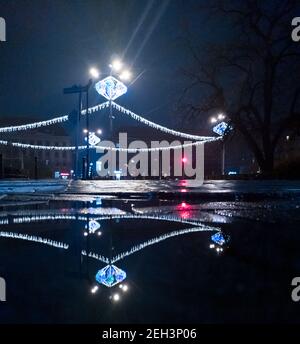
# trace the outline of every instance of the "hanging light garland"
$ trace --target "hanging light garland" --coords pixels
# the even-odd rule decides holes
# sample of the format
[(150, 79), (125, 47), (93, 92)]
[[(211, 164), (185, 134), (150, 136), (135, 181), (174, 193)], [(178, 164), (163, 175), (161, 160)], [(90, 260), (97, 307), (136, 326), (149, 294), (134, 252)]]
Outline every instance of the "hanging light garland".
[(129, 251), (126, 251), (119, 254), (111, 259), (111, 264), (113, 264), (124, 258), (129, 256), (147, 247), (147, 246), (154, 245), (160, 242), (170, 238), (186, 234), (198, 232), (216, 230), (211, 227), (205, 226), (204, 225), (201, 227), (196, 227), (180, 230), (175, 231), (153, 238), (138, 245), (133, 246)]
[[(101, 150), (116, 151), (132, 153), (145, 152), (162, 151), (179, 149), (183, 149), (188, 147), (201, 145), (205, 143), (216, 141), (222, 139), (222, 137), (218, 137), (214, 138), (201, 141), (191, 142), (183, 144), (166, 147), (144, 148), (130, 148), (114, 147), (97, 145), (88, 147), (91, 149), (95, 148)], [(4, 145), (8, 146), (10, 145), (14, 147), (27, 149), (28, 148), (38, 150), (47, 150), (68, 151), (72, 151), (77, 148), (74, 146), (52, 146), (34, 145), (17, 142), (11, 142), (3, 140), (0, 140), (0, 145)], [(86, 146), (78, 146), (78, 149), (81, 150), (86, 149)]]
[[(107, 101), (106, 102), (99, 104), (95, 106), (91, 107), (88, 108), (88, 113), (91, 114), (98, 111), (102, 110), (109, 107), (111, 102)], [(86, 110), (85, 109), (81, 111), (81, 114), (84, 115), (86, 114)]]
[[(152, 220), (159, 221), (178, 222), (184, 224), (188, 224), (193, 226), (197, 226), (199, 227), (204, 225), (199, 221), (184, 219), (176, 216), (166, 215), (147, 215), (141, 214), (143, 215), (137, 214), (119, 214), (121, 215), (116, 215), (102, 216), (97, 218), (98, 221), (107, 220), (113, 220), (117, 219), (124, 220), (122, 219), (128, 220), (126, 219), (143, 220)], [(211, 227), (211, 230), (220, 230), (219, 228), (215, 227)], [(208, 228), (207, 225), (206, 228)]]
[[(3, 140), (0, 140), (0, 145), (13, 146), (13, 147), (22, 148), (28, 148), (38, 150), (50, 150), (67, 151), (71, 151), (76, 149), (76, 147), (74, 146), (52, 146), (34, 145), (17, 142), (11, 142)], [(79, 150), (86, 149), (86, 146), (78, 146), (78, 148)]]
[(70, 116), (66, 115), (64, 116), (63, 116), (55, 118), (48, 120), (27, 124), (16, 126), (4, 127), (0, 128), (0, 133), (7, 132), (21, 131), (38, 128), (55, 124), (65, 122), (70, 118), (68, 117)]
[(0, 237), (8, 238), (17, 239), (34, 242), (43, 244), (58, 248), (62, 248), (67, 250), (69, 247), (69, 245), (64, 243), (45, 238), (35, 236), (26, 234), (16, 233), (12, 232), (8, 232), (0, 231)]
[(216, 139), (215, 137), (203, 136), (193, 135), (173, 130), (155, 123), (144, 118), (144, 117), (140, 116), (129, 110), (123, 107), (112, 101), (112, 106), (117, 110), (125, 114), (130, 116), (131, 118), (158, 130), (162, 131), (175, 136), (179, 136), (185, 138), (193, 140), (212, 140)]
[(212, 231), (221, 231), (217, 229), (209, 226), (202, 225), (195, 227), (174, 231), (162, 235), (151, 239), (140, 244), (134, 246), (129, 250), (121, 253), (109, 259), (108, 258), (93, 252), (88, 253), (84, 250), (82, 250), (81, 254), (108, 264), (113, 264), (124, 258), (129, 256), (147, 247), (147, 246), (154, 245), (169, 238), (186, 234), (199, 232)]
[[(0, 133), (7, 132), (22, 131), (27, 130), (34, 129), (47, 126), (65, 122), (69, 120), (69, 115), (63, 115), (65, 116), (58, 117), (51, 119), (48, 120), (31, 123), (17, 126), (13, 126), (5, 127), (0, 128)], [(109, 105), (109, 101), (102, 103), (88, 109), (89, 114), (96, 112), (108, 107)], [(86, 114), (86, 110), (82, 110), (81, 112), (82, 116)]]

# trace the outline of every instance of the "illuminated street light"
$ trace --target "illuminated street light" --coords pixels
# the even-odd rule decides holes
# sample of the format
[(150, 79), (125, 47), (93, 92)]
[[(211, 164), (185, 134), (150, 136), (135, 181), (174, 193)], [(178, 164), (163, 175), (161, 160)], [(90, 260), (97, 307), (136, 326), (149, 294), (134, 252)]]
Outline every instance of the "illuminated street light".
[(225, 118), (225, 114), (224, 116), (221, 112), (219, 115), (218, 113), (218, 120), (224, 120)]
[(211, 124), (212, 123), (216, 123), (217, 122), (217, 118), (213, 117), (210, 119)]
[(114, 60), (110, 66), (111, 68), (112, 69), (118, 72), (119, 71), (120, 71), (123, 65), (122, 61), (118, 60)]
[(87, 129), (83, 129), (83, 133), (85, 134), (89, 131)]
[(121, 76), (119, 76), (121, 80), (125, 81), (129, 81), (131, 78), (131, 74), (129, 70), (125, 70), (119, 75)]
[(102, 130), (101, 129), (97, 129), (97, 134), (101, 135), (102, 134)]
[(119, 301), (120, 299), (119, 293), (118, 295), (117, 293), (113, 295), (113, 300), (115, 301)]
[(91, 289), (91, 293), (94, 294), (98, 291), (99, 287), (98, 286), (95, 286)]
[(98, 79), (100, 75), (100, 73), (98, 69), (94, 67), (92, 67), (89, 72), (92, 77), (96, 79)]

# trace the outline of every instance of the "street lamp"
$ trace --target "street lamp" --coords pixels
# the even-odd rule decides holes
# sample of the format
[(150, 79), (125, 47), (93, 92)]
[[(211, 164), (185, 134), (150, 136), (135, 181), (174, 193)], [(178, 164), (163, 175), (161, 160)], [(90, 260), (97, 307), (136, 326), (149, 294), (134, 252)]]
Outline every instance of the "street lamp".
[[(210, 118), (210, 123), (214, 124), (219, 123), (216, 127), (220, 125), (221, 125), (221, 123), (226, 117), (223, 113), (219, 113), (215, 118), (215, 116)], [(222, 142), (222, 175), (225, 175), (225, 143), (223, 139)]]
[(131, 74), (129, 70), (124, 70), (120, 75), (120, 79), (125, 81), (129, 81), (131, 78)]
[[(112, 75), (117, 72), (121, 74), (118, 75), (120, 79), (125, 81), (129, 81), (131, 77), (131, 74), (129, 70), (126, 70), (128, 69), (122, 71), (123, 66), (124, 66), (123, 62), (119, 59), (114, 59), (110, 65), (109, 63), (110, 71), (110, 76), (114, 76)], [(112, 101), (110, 98), (109, 102), (110, 114), (109, 113), (110, 125), (110, 130), (111, 138), (113, 135), (113, 122), (112, 105)]]
[(93, 78), (98, 79), (100, 75), (100, 74), (99, 70), (95, 67), (91, 67), (89, 71), (90, 74)]
[(112, 70), (116, 70), (114, 71), (118, 72), (122, 69), (123, 65), (122, 61), (118, 59), (115, 60), (109, 65), (111, 69)]

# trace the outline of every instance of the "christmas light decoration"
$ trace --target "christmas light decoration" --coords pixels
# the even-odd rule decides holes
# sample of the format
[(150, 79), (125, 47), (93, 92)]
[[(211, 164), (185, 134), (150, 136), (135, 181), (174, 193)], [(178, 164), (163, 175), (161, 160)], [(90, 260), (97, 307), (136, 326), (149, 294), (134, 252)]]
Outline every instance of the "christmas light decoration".
[(230, 237), (225, 235), (220, 231), (219, 232), (211, 236), (211, 240), (215, 243), (221, 246), (222, 246), (230, 240)]
[(94, 258), (92, 259), (98, 260), (104, 263), (109, 264), (109, 259), (101, 255), (91, 252), (90, 251), (88, 255), (85, 250), (82, 250), (81, 253), (84, 256), (88, 256), (90, 258)]
[[(89, 107), (88, 109), (88, 113), (91, 114), (95, 112), (97, 112), (104, 109), (109, 107), (110, 103), (111, 102), (107, 101), (106, 102), (96, 105), (92, 107)], [(84, 115), (86, 114), (86, 109), (85, 109), (81, 111), (81, 114)]]
[(127, 88), (123, 83), (112, 76), (109, 76), (104, 79), (96, 83), (95, 88), (98, 93), (104, 97), (109, 100), (114, 100), (116, 99), (127, 92)]
[(0, 133), (6, 132), (21, 131), (30, 129), (34, 129), (50, 125), (53, 125), (59, 123), (65, 122), (70, 118), (68, 117), (70, 116), (66, 115), (64, 116), (63, 116), (55, 118), (48, 120), (38, 122), (27, 124), (16, 126), (4, 127), (0, 128)]
[(111, 263), (113, 264), (124, 258), (129, 256), (151, 245), (154, 245), (160, 242), (170, 238), (186, 234), (198, 232), (209, 231), (212, 229), (208, 228), (204, 228), (207, 226), (202, 226), (204, 227), (196, 227), (180, 230), (167, 233), (144, 242), (138, 245), (133, 246), (131, 249), (125, 252), (119, 254), (111, 259)]
[(108, 265), (97, 272), (96, 277), (95, 277), (97, 282), (102, 284), (108, 287), (111, 287), (125, 280), (126, 276), (126, 272), (122, 270), (114, 265), (113, 265), (108, 264), (110, 265)]
[(90, 220), (88, 225), (89, 229), (89, 233), (93, 234), (102, 226), (95, 220)]
[[(71, 151), (76, 149), (76, 147), (74, 146), (52, 146), (34, 145), (17, 142), (11, 142), (3, 140), (0, 140), (0, 145), (4, 145), (8, 146), (10, 145), (14, 147), (27, 149), (28, 148), (36, 150), (50, 150), (67, 151)], [(83, 150), (81, 149), (86, 149), (86, 146), (78, 146), (78, 149)]]
[(229, 125), (225, 122), (220, 122), (220, 123), (213, 127), (213, 131), (217, 134), (221, 136), (223, 136), (226, 131), (226, 130), (230, 129)]
[[(176, 222), (184, 224), (189, 224), (189, 225), (201, 227), (201, 226), (205, 227), (205, 230), (212, 230), (210, 231), (221, 230), (217, 227), (214, 227), (204, 226), (200, 221), (184, 219), (179, 217), (167, 215), (146, 215), (140, 214), (142, 215), (130, 214), (126, 214), (122, 215), (116, 215), (102, 216), (97, 218), (98, 221), (106, 220), (125, 219), (144, 220), (165, 221), (172, 222)], [(137, 211), (135, 210), (133, 209), (133, 211)]]
[(66, 250), (69, 248), (69, 245), (61, 242), (55, 241), (45, 238), (35, 236), (26, 234), (17, 233), (11, 232), (7, 232), (1, 231), (0, 233), (0, 237), (8, 238), (17, 239), (34, 242), (36, 243), (40, 243), (51, 246), (57, 248), (62, 248)]
[[(89, 135), (89, 145), (92, 146), (96, 146), (101, 140), (94, 132), (90, 132)], [(87, 139), (85, 136), (85, 141), (87, 141)]]
[[(5, 127), (0, 128), (0, 133), (7, 132), (21, 131), (40, 128), (41, 127), (57, 124), (65, 122), (69, 120), (69, 115), (66, 115), (62, 116), (43, 121), (35, 122), (27, 124), (17, 126), (13, 126)], [(102, 110), (103, 109), (108, 107), (109, 106), (109, 102), (104, 102), (88, 109), (88, 112), (91, 113)], [(86, 110), (82, 110), (80, 114), (85, 115), (86, 114)]]
[(114, 102), (112, 102), (112, 106), (117, 110), (131, 117), (132, 119), (140, 121), (142, 123), (154, 128), (175, 136), (179, 136), (185, 138), (193, 140), (213, 140), (217, 138), (213, 137), (203, 136), (193, 135), (173, 130), (155, 123), (146, 119), (123, 107)]
[[(174, 231), (169, 233), (164, 234), (158, 237), (153, 238), (138, 245), (133, 246), (130, 250), (124, 252), (117, 255), (110, 259), (92, 252), (89, 252), (88, 257), (101, 261), (108, 264), (113, 264), (124, 258), (137, 252), (147, 247), (148, 246), (156, 244), (169, 238), (186, 234), (198, 232), (210, 231), (214, 230), (218, 230), (218, 229), (211, 227), (203, 225), (202, 226), (194, 227), (186, 229)], [(87, 255), (86, 251), (82, 251), (82, 255), (86, 256)]]

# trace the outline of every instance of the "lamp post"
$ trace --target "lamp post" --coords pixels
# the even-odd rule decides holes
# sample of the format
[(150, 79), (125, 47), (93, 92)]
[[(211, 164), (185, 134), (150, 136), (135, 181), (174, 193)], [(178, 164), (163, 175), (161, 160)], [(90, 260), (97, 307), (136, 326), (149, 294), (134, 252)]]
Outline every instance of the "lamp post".
[(92, 79), (90, 79), (86, 87), (87, 87), (86, 92), (86, 130), (87, 128), (86, 136), (87, 140), (86, 147), (86, 178), (87, 180), (90, 179), (89, 170), (89, 162), (90, 158), (89, 151), (90, 146), (89, 141), (89, 101), (89, 91), (90, 87), (92, 84)]
[[(125, 69), (126, 70), (122, 70), (123, 66), (123, 62), (121, 60), (117, 59), (115, 59), (110, 65), (109, 63), (110, 72), (109, 76), (112, 76), (117, 73), (121, 73), (117, 76), (119, 76), (121, 80), (128, 80), (131, 78), (131, 74), (129, 70)], [(109, 115), (110, 129), (110, 133), (111, 139), (113, 136), (113, 121), (112, 104), (112, 100), (110, 97), (109, 102), (109, 107), (110, 111)]]
[(66, 94), (72, 94), (77, 93), (79, 96), (78, 109), (78, 113), (76, 117), (76, 122), (75, 141), (75, 179), (78, 179), (78, 145), (79, 127), (80, 119), (82, 107), (82, 92), (84, 91), (84, 87), (83, 87), (80, 85), (73, 85), (73, 86), (66, 88), (63, 89), (63, 93)]
[[(223, 138), (222, 142), (222, 146), (221, 161), (221, 171), (222, 175), (225, 175), (225, 142)], [(222, 122), (227, 117), (223, 114), (221, 113), (216, 116), (210, 118), (210, 123), (213, 124), (217, 124)]]

